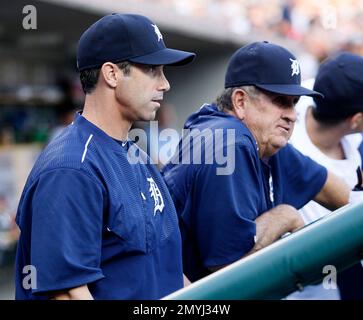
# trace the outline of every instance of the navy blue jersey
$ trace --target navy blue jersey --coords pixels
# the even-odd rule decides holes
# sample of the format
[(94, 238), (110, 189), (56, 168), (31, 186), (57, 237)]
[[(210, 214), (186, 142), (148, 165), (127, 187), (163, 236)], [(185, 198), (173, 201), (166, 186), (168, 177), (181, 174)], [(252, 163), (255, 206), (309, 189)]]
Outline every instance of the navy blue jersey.
[[(163, 179), (155, 166), (149, 164), (147, 156), (130, 141), (122, 143), (115, 140), (78, 114), (74, 123), (65, 129), (63, 133), (49, 144), (39, 157), (30, 174), (21, 197), (16, 219), (21, 231), (17, 254), (16, 269), (16, 299), (39, 299), (46, 298), (50, 292), (88, 284), (88, 288), (95, 299), (158, 299), (182, 287), (181, 241), (176, 212), (171, 198)], [(28, 270), (28, 266), (32, 266), (36, 271), (36, 282), (29, 288)], [(145, 161), (133, 161), (141, 158)]]
[[(209, 274), (208, 268), (229, 264), (239, 259), (253, 248), (256, 231), (255, 220), (259, 215), (280, 204), (289, 204), (299, 208), (312, 199), (322, 189), (327, 177), (326, 169), (288, 145), (268, 160), (262, 161), (259, 157), (257, 143), (248, 128), (235, 117), (218, 111), (215, 105), (205, 105), (187, 120), (184, 135), (174, 156), (168, 164), (161, 170), (170, 191), (178, 213), (183, 243), (183, 265), (185, 273), (192, 282)], [(202, 154), (201, 159), (209, 159), (201, 164), (185, 164), (186, 156), (193, 153)], [(210, 161), (210, 148), (215, 155), (231, 155), (223, 165), (219, 156)], [(187, 145), (188, 136), (192, 135), (194, 141), (198, 141), (198, 131), (203, 136), (202, 143)], [(229, 130), (234, 133), (234, 139), (227, 140)], [(217, 170), (224, 166), (224, 174), (218, 174)], [(213, 132), (213, 138), (207, 133)]]

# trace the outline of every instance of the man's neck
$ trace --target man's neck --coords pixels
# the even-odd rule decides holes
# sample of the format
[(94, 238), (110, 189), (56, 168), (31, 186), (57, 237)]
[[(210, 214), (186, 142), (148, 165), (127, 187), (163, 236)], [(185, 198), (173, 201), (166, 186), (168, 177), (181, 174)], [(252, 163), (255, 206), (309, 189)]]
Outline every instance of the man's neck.
[(86, 95), (86, 97), (83, 111), (82, 116), (99, 128), (112, 138), (123, 141), (123, 140), (127, 140), (129, 131), (131, 127), (132, 123), (129, 121), (123, 118), (118, 107), (115, 102), (109, 99), (105, 96), (100, 95), (95, 93), (91, 95)]
[(256, 142), (258, 146), (258, 150), (259, 158), (264, 162), (267, 164), (268, 164), (269, 159), (271, 156), (271, 154), (266, 154), (266, 145), (264, 144), (258, 143), (258, 134), (252, 129), (247, 127), (247, 126), (243, 119), (239, 118), (235, 111), (233, 110), (228, 110), (226, 109), (225, 113), (235, 117), (236, 118), (244, 124), (248, 129), (252, 135)]
[(323, 125), (316, 120), (315, 119), (312, 114), (312, 107), (309, 107), (307, 111), (305, 120), (306, 122), (306, 130), (309, 137), (314, 145), (323, 153), (327, 156), (331, 158), (340, 160), (345, 158), (344, 150), (341, 143), (341, 139), (347, 134), (344, 129), (341, 125), (331, 126), (327, 126)]

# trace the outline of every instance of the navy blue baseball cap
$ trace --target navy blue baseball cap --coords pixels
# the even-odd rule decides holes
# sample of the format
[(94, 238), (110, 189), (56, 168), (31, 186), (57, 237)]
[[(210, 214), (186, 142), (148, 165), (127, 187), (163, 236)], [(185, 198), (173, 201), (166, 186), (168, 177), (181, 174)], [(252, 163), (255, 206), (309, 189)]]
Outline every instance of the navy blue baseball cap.
[(156, 24), (144, 16), (133, 14), (119, 14), (113, 13), (102, 18), (89, 27), (82, 35), (78, 43), (77, 60), (77, 66), (80, 71), (87, 69), (99, 67), (106, 62), (118, 63), (126, 60), (131, 62), (150, 65), (183, 65), (192, 61), (196, 57), (194, 53), (166, 48), (162, 35)]
[(318, 92), (310, 90), (301, 86), (301, 76), (299, 64), (295, 56), (283, 47), (264, 41), (262, 42), (256, 42), (245, 46), (236, 51), (230, 59), (225, 78), (225, 88), (247, 85), (253, 85), (261, 89), (271, 92), (285, 95), (298, 96), (306, 95), (309, 96), (323, 96)]
[(317, 112), (328, 117), (343, 117), (352, 115), (359, 112), (363, 112), (363, 57), (358, 55), (346, 52), (343, 52), (328, 59), (323, 62), (320, 67), (314, 83), (314, 89), (324, 94), (324, 100), (318, 97), (314, 97)]

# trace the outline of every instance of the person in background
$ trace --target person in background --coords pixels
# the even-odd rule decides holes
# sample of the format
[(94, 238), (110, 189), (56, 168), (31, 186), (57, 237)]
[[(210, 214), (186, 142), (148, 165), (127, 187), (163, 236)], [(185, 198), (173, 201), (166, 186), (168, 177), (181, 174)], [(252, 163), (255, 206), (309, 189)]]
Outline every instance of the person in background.
[[(363, 192), (357, 192), (362, 190), (362, 159), (359, 149), (362, 139), (361, 131), (363, 131), (363, 58), (355, 54), (343, 52), (324, 61), (320, 67), (316, 79), (307, 80), (306, 86), (322, 93), (325, 97), (304, 98), (300, 100), (296, 107), (297, 113), (297, 120), (293, 134), (290, 141), (292, 145), (305, 155), (310, 157), (344, 180), (349, 185), (351, 202), (363, 201)], [(338, 290), (325, 289), (322, 284), (307, 287), (301, 292), (297, 292), (289, 296), (288, 299), (363, 299), (363, 271), (360, 263), (337, 275)], [(315, 201), (311, 201), (299, 210), (306, 224), (312, 223), (331, 212)]]

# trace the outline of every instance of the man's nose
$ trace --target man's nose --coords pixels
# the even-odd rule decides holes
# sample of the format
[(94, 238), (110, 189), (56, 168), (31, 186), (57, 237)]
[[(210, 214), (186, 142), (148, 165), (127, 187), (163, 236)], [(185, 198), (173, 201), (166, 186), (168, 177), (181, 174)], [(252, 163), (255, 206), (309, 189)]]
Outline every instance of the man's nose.
[(160, 83), (159, 90), (164, 91), (165, 91), (165, 92), (170, 90), (170, 84), (165, 75), (163, 71), (160, 79)]
[(283, 117), (290, 122), (295, 122), (297, 118), (297, 115), (296, 110), (294, 106), (291, 106), (291, 107), (284, 110), (284, 112)]

